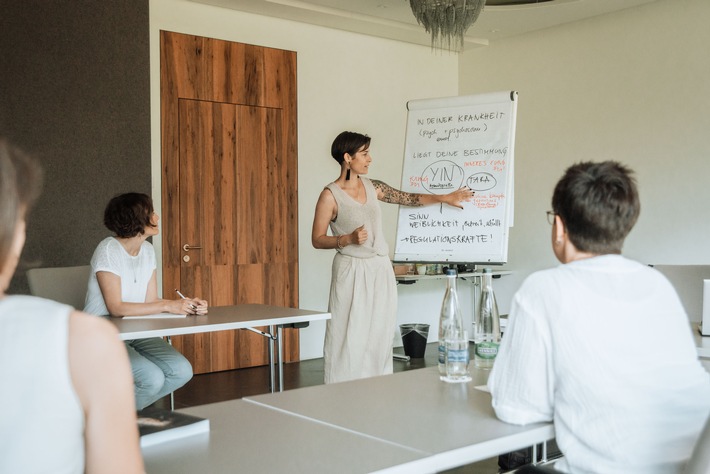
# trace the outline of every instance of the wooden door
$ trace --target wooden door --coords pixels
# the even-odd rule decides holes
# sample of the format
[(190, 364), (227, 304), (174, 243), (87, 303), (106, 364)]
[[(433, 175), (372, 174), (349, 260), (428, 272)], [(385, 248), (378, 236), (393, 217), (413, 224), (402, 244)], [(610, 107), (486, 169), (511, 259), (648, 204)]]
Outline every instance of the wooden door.
[[(172, 33), (161, 32), (162, 48), (161, 80), (163, 149), (163, 292), (170, 295), (177, 286), (185, 294), (202, 296), (214, 306), (241, 303), (258, 303), (298, 307), (298, 273), (295, 117), (295, 53)], [(173, 344), (192, 361), (195, 374), (264, 364), (268, 362), (267, 339), (248, 331), (224, 331), (173, 338)], [(286, 330), (284, 361), (298, 360), (297, 330)]]

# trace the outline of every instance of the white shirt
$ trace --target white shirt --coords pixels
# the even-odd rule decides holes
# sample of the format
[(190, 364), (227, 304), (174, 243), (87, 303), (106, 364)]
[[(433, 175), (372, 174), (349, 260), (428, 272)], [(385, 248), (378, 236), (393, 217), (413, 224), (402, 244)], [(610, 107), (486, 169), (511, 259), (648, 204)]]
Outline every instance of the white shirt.
[(554, 420), (558, 445), (566, 457), (557, 468), (576, 473), (677, 473), (689, 456), (710, 409), (710, 378), (698, 360), (687, 316), (671, 284), (656, 270), (618, 255), (606, 255), (578, 261), (536, 273), (527, 278), (514, 298), (508, 326), (488, 383), (493, 399), (493, 407), (499, 418), (510, 423), (521, 424)]
[(156, 260), (154, 248), (150, 243), (144, 241), (137, 256), (131, 256), (116, 238), (108, 237), (99, 243), (92, 257), (91, 262), (92, 271), (89, 279), (84, 311), (90, 314), (99, 315), (107, 315), (109, 314), (95, 274), (100, 271), (105, 271), (118, 275), (121, 279), (121, 286), (122, 302), (142, 303), (146, 301), (146, 295), (149, 281), (156, 268)]
[(0, 473), (37, 473), (80, 474), (84, 472), (84, 412), (72, 382), (69, 365), (68, 346), (69, 315), (74, 308), (48, 300), (29, 296), (7, 296), (0, 300), (0, 372), (2, 379), (0, 393), (0, 404), (2, 411), (0, 418)]

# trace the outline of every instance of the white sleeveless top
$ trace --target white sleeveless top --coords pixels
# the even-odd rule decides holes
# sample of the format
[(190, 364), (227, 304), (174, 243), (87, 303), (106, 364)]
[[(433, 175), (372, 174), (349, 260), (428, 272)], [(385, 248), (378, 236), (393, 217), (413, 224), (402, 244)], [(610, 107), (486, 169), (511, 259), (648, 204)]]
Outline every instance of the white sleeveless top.
[(31, 296), (8, 296), (0, 300), (0, 372), (1, 376), (0, 403), (2, 410), (0, 425), (0, 473), (82, 473), (84, 469), (84, 416), (82, 407), (71, 380), (68, 357), (68, 334), (70, 306)]
[(360, 177), (366, 192), (366, 202), (362, 204), (353, 199), (335, 183), (331, 183), (325, 187), (330, 190), (334, 197), (338, 208), (336, 219), (330, 222), (330, 227), (333, 235), (340, 235), (352, 233), (357, 228), (364, 224), (368, 234), (366, 242), (361, 245), (348, 245), (341, 249), (337, 249), (341, 254), (359, 258), (368, 258), (376, 256), (389, 256), (389, 248), (382, 231), (382, 222), (381, 211), (375, 188), (368, 178)]

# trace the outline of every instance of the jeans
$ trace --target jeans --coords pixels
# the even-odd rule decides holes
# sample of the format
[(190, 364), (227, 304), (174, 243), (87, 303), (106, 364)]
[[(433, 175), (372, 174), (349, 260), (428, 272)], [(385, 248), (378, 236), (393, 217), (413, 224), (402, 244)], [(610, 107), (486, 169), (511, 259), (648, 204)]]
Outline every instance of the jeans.
[(149, 338), (126, 341), (126, 346), (133, 374), (136, 404), (136, 408), (140, 410), (144, 408), (181, 387), (191, 379), (193, 374), (191, 365), (187, 359), (162, 338)]

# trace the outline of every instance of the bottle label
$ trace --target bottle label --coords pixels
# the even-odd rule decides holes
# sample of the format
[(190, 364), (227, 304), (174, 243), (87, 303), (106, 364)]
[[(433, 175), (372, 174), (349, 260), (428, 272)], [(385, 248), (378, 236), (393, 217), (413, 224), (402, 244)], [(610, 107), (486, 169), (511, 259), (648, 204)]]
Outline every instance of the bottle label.
[(445, 365), (446, 348), (444, 344), (439, 344), (438, 347), (438, 363), (443, 365), (444, 363)]
[(478, 358), (485, 359), (495, 359), (498, 352), (499, 344), (494, 342), (480, 342), (475, 344), (475, 354)]
[(448, 363), (461, 363), (468, 364), (468, 349), (454, 349), (448, 348)]

